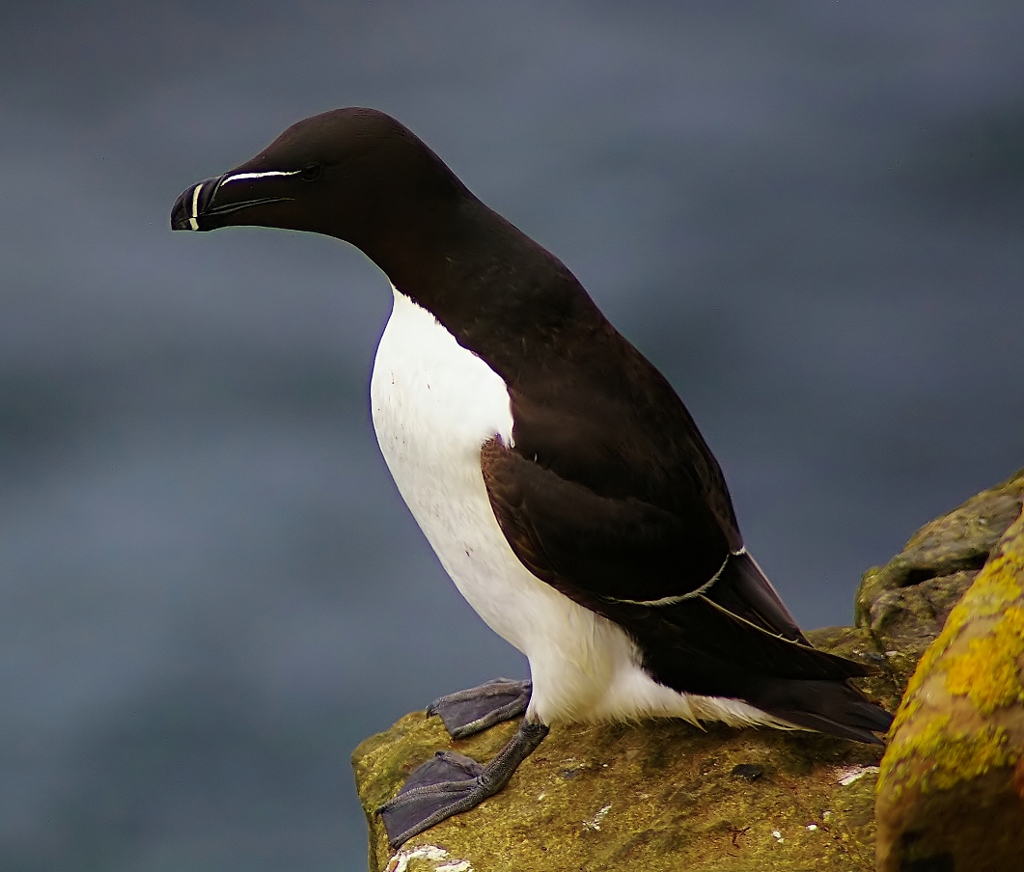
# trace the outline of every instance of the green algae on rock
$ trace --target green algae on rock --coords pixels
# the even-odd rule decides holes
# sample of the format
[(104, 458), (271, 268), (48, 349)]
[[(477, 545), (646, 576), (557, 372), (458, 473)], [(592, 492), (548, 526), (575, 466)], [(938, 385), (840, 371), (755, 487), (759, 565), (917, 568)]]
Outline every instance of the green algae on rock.
[(1022, 515), (1007, 531), (972, 586), (950, 614), (942, 632), (921, 659), (904, 695), (881, 768), (876, 808), (879, 829), (877, 851), (879, 872), (898, 872), (913, 863), (944, 862), (949, 869), (983, 872), (1015, 868), (1024, 860), (1024, 578), (1024, 519)]
[[(655, 720), (637, 724), (558, 726), (518, 771), (506, 789), (474, 810), (446, 821), (392, 852), (374, 809), (398, 790), (410, 771), (440, 748), (453, 748), (483, 762), (497, 752), (516, 727), (510, 722), (463, 741), (451, 741), (438, 720), (415, 712), (402, 718), (387, 732), (366, 740), (353, 754), (357, 785), (370, 827), (370, 870), (450, 872), (566, 869), (743, 872), (775, 870), (790, 872), (866, 872), (873, 867), (873, 801), (881, 749), (813, 733), (731, 728), (715, 723), (701, 729), (677, 720)], [(879, 659), (868, 632), (851, 628), (830, 628), (811, 633), (816, 645), (869, 663)], [(892, 697), (892, 683), (882, 674), (865, 688), (872, 697)]]
[[(608, 870), (637, 869), (670, 872), (686, 869), (744, 872), (751, 870), (846, 872), (872, 869), (873, 793), (880, 749), (815, 734), (761, 730), (737, 730), (714, 724), (703, 730), (678, 721), (662, 720), (636, 725), (574, 726), (553, 729), (545, 743), (523, 764), (506, 789), (471, 812), (449, 819), (403, 846), (423, 869), (453, 872), (452, 865), (483, 872), (564, 869)], [(433, 720), (415, 713), (400, 720), (390, 732), (358, 748), (353, 757), (364, 806), (370, 811), (380, 798), (398, 790), (410, 769), (439, 747), (456, 747), (460, 752), (485, 761), (515, 725), (496, 727), (484, 735), (453, 743)], [(382, 828), (371, 816), (371, 871), (399, 868), (401, 852), (390, 852)]]

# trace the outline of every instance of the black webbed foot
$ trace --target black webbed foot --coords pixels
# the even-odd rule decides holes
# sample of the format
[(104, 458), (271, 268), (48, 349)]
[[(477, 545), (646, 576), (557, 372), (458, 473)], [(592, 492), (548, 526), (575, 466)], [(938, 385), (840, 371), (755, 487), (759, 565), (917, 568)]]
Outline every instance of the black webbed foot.
[(523, 715), (529, 703), (532, 687), (531, 680), (517, 681), (503, 678), (499, 678), (479, 686), (440, 697), (428, 706), (427, 714), (440, 716), (448, 733), (454, 738), (464, 738), (483, 731), (500, 722)]
[(541, 742), (550, 729), (545, 725), (525, 722), (503, 749), (485, 766), (465, 756), (449, 751), (441, 751), (413, 771), (398, 795), (377, 810), (382, 816), (391, 846), (396, 848), (407, 840), (453, 815), (469, 810), (502, 789), (520, 764)]

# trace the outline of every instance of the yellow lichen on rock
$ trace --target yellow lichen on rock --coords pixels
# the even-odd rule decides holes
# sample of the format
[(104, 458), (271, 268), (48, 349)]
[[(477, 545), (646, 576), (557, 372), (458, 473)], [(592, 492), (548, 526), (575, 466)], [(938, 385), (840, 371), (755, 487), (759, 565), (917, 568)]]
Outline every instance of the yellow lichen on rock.
[(1024, 656), (1024, 608), (1015, 605), (1009, 607), (990, 633), (969, 641), (967, 651), (945, 666), (947, 690), (954, 695), (967, 695), (981, 714), (991, 715), (997, 708), (1024, 701), (1024, 685), (1021, 681), (1020, 664)]
[(1024, 755), (1024, 516), (1011, 525), (970, 589), (950, 614), (943, 631), (921, 659), (908, 687), (892, 730), (889, 747), (881, 765), (876, 806), (878, 829), (878, 868), (886, 872), (916, 861), (941, 861), (956, 869), (998, 870), (1011, 858), (1024, 858), (1024, 809), (1014, 785), (1014, 768)]
[[(919, 724), (913, 733), (883, 765), (884, 780), (880, 779), (879, 789), (890, 790), (897, 799), (910, 789), (923, 793), (952, 790), (960, 781), (968, 781), (988, 773), (993, 767), (1013, 765), (1021, 755), (1020, 749), (1011, 746), (1006, 731), (991, 725), (979, 730), (957, 729), (948, 714), (932, 714)], [(928, 765), (917, 771), (914, 764), (920, 760), (928, 760)]]

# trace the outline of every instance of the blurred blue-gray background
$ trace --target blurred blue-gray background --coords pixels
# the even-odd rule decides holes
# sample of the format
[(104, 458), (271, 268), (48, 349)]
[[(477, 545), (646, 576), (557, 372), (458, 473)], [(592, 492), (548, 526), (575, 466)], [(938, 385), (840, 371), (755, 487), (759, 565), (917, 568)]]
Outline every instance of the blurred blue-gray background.
[(525, 675), (523, 660), (479, 622), (446, 579), (399, 499), (376, 450), (366, 400), (370, 361), (391, 302), (385, 278), (355, 250), (328, 239), (257, 230), (172, 235), (167, 215), (178, 192), (249, 157), (296, 119), (342, 105), (370, 105), (394, 114), (420, 134), (482, 198), (563, 258), (618, 326), (673, 380), (723, 464), (750, 547), (805, 626), (850, 622), (853, 591), (864, 568), (887, 559), (918, 525), (1024, 465), (1024, 243), (1024, 5), (1013, 2), (492, 2), (20, 2), (5, 0), (0, 11), (0, 861), (3, 872), (286, 872), (365, 869), (364, 828), (347, 761), (354, 744), (437, 695), (501, 674)]

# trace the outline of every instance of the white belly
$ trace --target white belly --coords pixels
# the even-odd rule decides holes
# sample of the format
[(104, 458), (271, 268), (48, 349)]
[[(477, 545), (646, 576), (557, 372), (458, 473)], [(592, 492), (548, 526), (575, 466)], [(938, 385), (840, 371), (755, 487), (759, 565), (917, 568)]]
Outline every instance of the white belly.
[(464, 597), (491, 628), (528, 657), (534, 684), (530, 712), (541, 721), (622, 719), (651, 715), (721, 719), (738, 723), (764, 721), (765, 715), (741, 703), (680, 694), (652, 681), (639, 667), (636, 646), (617, 625), (571, 601), (528, 571), (511, 550), (492, 512), (480, 468), (480, 448), (495, 435), (511, 446), (513, 424), (509, 396), (503, 380), (484, 361), (466, 349), (427, 311), (395, 290), (393, 311), (378, 346), (371, 382), (372, 416), (380, 448), (401, 494), (444, 567)]

